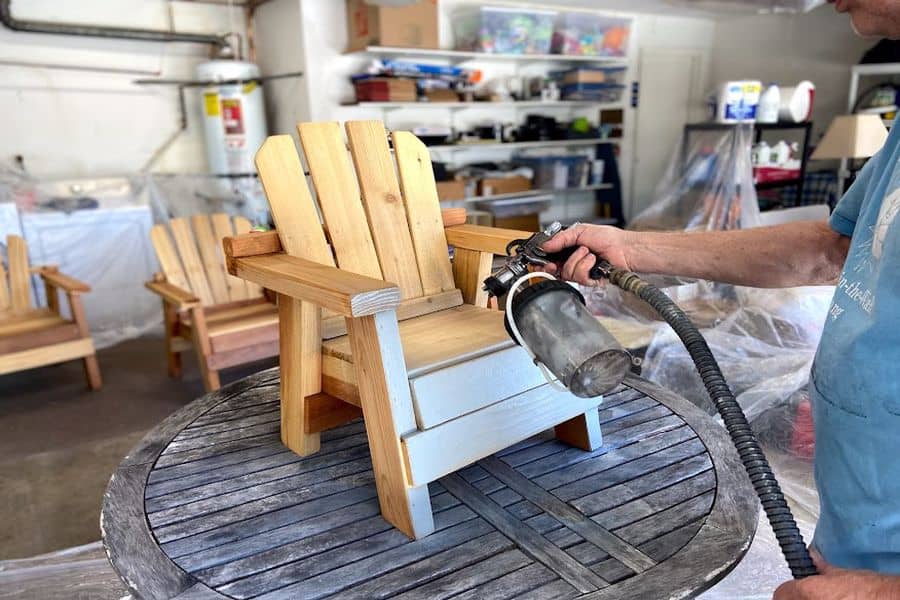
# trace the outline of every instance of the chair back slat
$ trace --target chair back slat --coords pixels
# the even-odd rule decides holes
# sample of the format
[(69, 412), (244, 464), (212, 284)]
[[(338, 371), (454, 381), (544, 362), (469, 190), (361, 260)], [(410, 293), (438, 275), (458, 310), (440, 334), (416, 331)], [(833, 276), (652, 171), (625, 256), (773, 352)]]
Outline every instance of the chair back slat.
[[(210, 217), (215, 238), (218, 248), (221, 248), (221, 239), (235, 235), (231, 217), (224, 213), (214, 213)], [(225, 271), (225, 281), (228, 292), (229, 301), (234, 302), (254, 297), (249, 292), (245, 281), (229, 274)]]
[(411, 132), (393, 132), (392, 137), (403, 197), (424, 295), (430, 295), (451, 290), (456, 288), (448, 253), (448, 248), (431, 159), (427, 147)]
[(417, 298), (424, 295), (406, 213), (394, 162), (388, 143), (387, 133), (381, 121), (352, 121), (345, 125), (350, 151), (359, 181), (362, 199), (384, 279), (398, 285), (403, 299)]
[[(244, 297), (248, 299), (253, 299), (264, 295), (262, 287), (254, 283), (237, 278), (227, 273), (227, 269), (223, 262), (223, 268), (226, 272), (226, 278), (235, 280), (235, 282), (244, 282)], [(247, 218), (240, 216), (234, 216), (234, 226), (235, 234), (238, 235), (249, 233), (252, 227), (251, 223)], [(220, 248), (222, 237), (218, 237)]]
[(188, 281), (177, 253), (171, 239), (170, 235), (166, 226), (159, 224), (152, 227), (150, 235), (152, 244), (162, 271), (168, 282), (175, 286), (187, 291), (193, 291)]
[(0, 313), (10, 310), (10, 296), (6, 269), (1, 260), (0, 262)]
[(214, 233), (210, 217), (205, 214), (198, 214), (191, 217), (191, 223), (212, 296), (216, 304), (229, 303), (231, 299), (225, 277), (224, 257), (221, 247), (221, 237), (218, 242)]
[(19, 236), (9, 235), (7, 239), (7, 247), (8, 257), (10, 309), (14, 312), (27, 311), (31, 306), (30, 274), (29, 270), (27, 246), (25, 240)]
[(200, 257), (190, 228), (186, 220), (182, 218), (175, 218), (169, 223), (178, 253), (191, 290), (200, 300), (202, 304), (206, 306), (216, 304), (207, 279), (205, 269)]
[(335, 263), (324, 234), (316, 207), (309, 190), (300, 160), (292, 138), (288, 135), (270, 136), (256, 154), (255, 162), (264, 191), (267, 197), (282, 247), (289, 255), (331, 266)]
[[(335, 122), (319, 123), (300, 123), (298, 131), (324, 220), (328, 228), (338, 265), (341, 269), (378, 279), (383, 279), (381, 268), (360, 196), (360, 192), (339, 124)], [(275, 223), (280, 231), (281, 226)]]

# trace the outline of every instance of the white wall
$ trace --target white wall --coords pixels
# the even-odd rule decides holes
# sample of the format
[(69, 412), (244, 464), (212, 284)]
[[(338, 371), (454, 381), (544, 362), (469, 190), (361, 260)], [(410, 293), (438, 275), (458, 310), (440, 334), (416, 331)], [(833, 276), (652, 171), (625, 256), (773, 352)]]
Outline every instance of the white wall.
[(765, 82), (776, 81), (783, 85), (793, 85), (803, 79), (812, 80), (817, 87), (813, 119), (815, 123), (814, 141), (825, 130), (833, 117), (846, 112), (851, 66), (859, 61), (865, 50), (875, 43), (871, 40), (864, 40), (853, 34), (847, 15), (837, 15), (831, 6), (824, 6), (807, 14), (789, 15), (764, 15), (722, 19), (717, 22), (711, 68), (711, 78), (713, 82), (745, 78), (760, 79)]
[[(132, 84), (134, 79), (155, 77), (192, 78), (194, 66), (208, 57), (209, 47), (195, 44), (166, 44), (12, 32), (0, 27), (0, 143), (0, 163), (7, 163), (15, 155), (23, 155), (27, 169), (38, 178), (73, 177), (133, 173), (144, 167), (156, 151), (179, 129), (178, 95), (174, 87), (143, 87)], [(229, 30), (228, 8), (222, 5), (188, 2), (171, 2), (171, 21), (165, 0), (83, 0), (77, 3), (54, 0), (13, 1), (13, 11), (16, 18), (144, 28), (168, 29), (171, 23), (176, 31), (218, 33)], [(155, 171), (206, 172), (206, 163), (200, 124), (199, 98), (196, 91), (188, 94), (189, 128), (163, 153)], [(97, 72), (11, 65), (21, 62), (113, 69), (120, 72)], [(244, 34), (243, 10), (234, 9), (233, 20), (240, 32)]]

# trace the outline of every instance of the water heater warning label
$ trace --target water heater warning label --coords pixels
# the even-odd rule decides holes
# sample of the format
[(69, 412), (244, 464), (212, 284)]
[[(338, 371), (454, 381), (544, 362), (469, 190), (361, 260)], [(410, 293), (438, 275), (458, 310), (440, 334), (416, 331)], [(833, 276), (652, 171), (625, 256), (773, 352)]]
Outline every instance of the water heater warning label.
[(245, 133), (241, 102), (239, 98), (221, 99), (221, 109), (224, 127), (226, 135), (241, 135)]
[(220, 113), (219, 95), (215, 93), (205, 93), (204, 98), (205, 114), (210, 117), (218, 117)]

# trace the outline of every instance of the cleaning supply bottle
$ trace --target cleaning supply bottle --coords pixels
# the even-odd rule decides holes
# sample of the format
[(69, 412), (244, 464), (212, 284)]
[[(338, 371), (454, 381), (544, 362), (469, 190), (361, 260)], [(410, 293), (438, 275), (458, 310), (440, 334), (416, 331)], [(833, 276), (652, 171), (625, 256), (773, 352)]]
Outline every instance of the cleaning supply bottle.
[(778, 122), (781, 99), (780, 89), (776, 83), (770, 83), (766, 90), (761, 96), (757, 114), (757, 122), (771, 124)]
[(789, 144), (784, 140), (780, 140), (772, 149), (772, 153), (770, 159), (772, 163), (780, 167), (784, 167), (790, 159), (791, 150)]
[(766, 166), (770, 163), (771, 149), (767, 142), (763, 140), (755, 146), (752, 152), (752, 162), (754, 166)]

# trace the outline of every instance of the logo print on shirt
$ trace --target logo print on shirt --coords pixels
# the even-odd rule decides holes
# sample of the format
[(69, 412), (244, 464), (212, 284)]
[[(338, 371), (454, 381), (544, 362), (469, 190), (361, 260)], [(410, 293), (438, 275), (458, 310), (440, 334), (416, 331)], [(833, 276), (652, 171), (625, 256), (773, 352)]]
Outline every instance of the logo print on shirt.
[(876, 261), (880, 260), (883, 254), (884, 243), (889, 229), (900, 211), (900, 187), (885, 198), (882, 204), (874, 231), (871, 247), (872, 255)]

